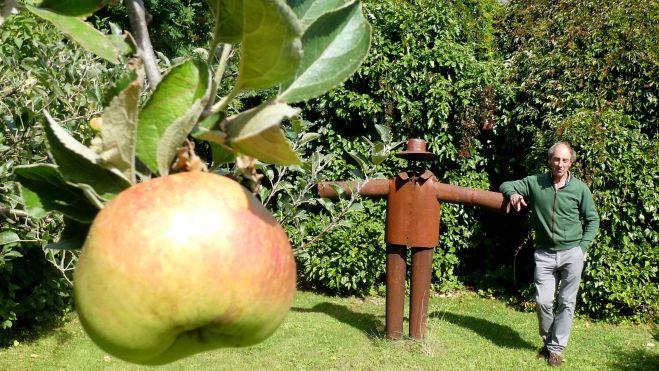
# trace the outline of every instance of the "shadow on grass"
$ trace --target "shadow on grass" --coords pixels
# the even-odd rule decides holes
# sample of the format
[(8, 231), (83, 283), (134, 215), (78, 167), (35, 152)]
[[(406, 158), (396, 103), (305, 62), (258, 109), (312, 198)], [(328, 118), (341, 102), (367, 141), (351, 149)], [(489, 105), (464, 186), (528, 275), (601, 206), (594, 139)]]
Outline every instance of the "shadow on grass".
[(537, 350), (538, 346), (523, 339), (519, 334), (509, 326), (498, 324), (494, 322), (476, 317), (468, 316), (447, 312), (435, 312), (429, 315), (429, 318), (435, 318), (446, 321), (458, 326), (469, 329), (475, 333), (489, 340), (494, 344), (498, 346), (508, 348)]
[(325, 302), (323, 303), (317, 304), (311, 308), (303, 308), (293, 307), (291, 310), (295, 312), (306, 313), (323, 313), (332, 317), (341, 322), (351, 326), (363, 332), (371, 338), (384, 338), (384, 321), (376, 315), (364, 313), (356, 312), (342, 305)]
[(62, 346), (73, 338), (73, 335), (64, 328), (65, 324), (73, 319), (71, 315), (58, 321), (54, 321), (44, 324), (28, 327), (19, 327), (11, 330), (4, 334), (3, 342), (0, 346), (0, 348), (9, 348), (14, 340), (20, 343), (30, 344), (35, 343), (44, 338), (49, 337), (54, 337), (58, 347)]
[(612, 352), (612, 356), (616, 359), (607, 366), (614, 370), (659, 370), (659, 354), (654, 353), (646, 350), (639, 350), (627, 351), (620, 349)]

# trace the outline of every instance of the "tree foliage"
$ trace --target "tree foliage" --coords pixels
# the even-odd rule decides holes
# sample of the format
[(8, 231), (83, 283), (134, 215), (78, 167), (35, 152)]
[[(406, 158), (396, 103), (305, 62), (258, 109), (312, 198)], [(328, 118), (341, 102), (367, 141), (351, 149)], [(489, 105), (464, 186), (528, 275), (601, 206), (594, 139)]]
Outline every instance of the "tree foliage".
[[(59, 67), (71, 73), (76, 85), (53, 83), (44, 88), (44, 95), (62, 88), (74, 98), (55, 103), (76, 105), (78, 115), (70, 118), (71, 111), (54, 104), (35, 105), (35, 111), (28, 111), (29, 121), (23, 121), (21, 113), (3, 118), (8, 127), (5, 133), (13, 144), (31, 129), (39, 135), (38, 158), (28, 158), (3, 169), (3, 176), (20, 184), (12, 183), (11, 206), (1, 209), (8, 218), (22, 218), (36, 228), (35, 223), (65, 223), (56, 243), (49, 248), (63, 249), (61, 263), (83, 244), (88, 229), (97, 212), (118, 193), (142, 180), (195, 166), (204, 167), (194, 153), (188, 138), (192, 136), (212, 149), (211, 167), (234, 162), (239, 155), (269, 163), (287, 165), (301, 163), (298, 155), (291, 147), (281, 130), (282, 121), (296, 117), (300, 110), (289, 105), (319, 96), (353, 74), (370, 47), (370, 25), (363, 18), (360, 1), (343, 1), (314, 5), (313, 15), (306, 14), (312, 1), (257, 0), (207, 1), (209, 16), (214, 25), (210, 47), (169, 67), (162, 78), (154, 65), (148, 36), (138, 31), (131, 37), (109, 22), (111, 34), (93, 27), (87, 18), (108, 2), (85, 0), (75, 2), (20, 2), (0, 3), (3, 28), (2, 37), (11, 40), (20, 49), (25, 42), (38, 48), (42, 34), (32, 38), (26, 27), (37, 18), (60, 32), (47, 28), (43, 32), (75, 53), (87, 57), (91, 54), (101, 58), (107, 66), (122, 66), (120, 76), (115, 76), (112, 86), (101, 84), (87, 86), (83, 77), (78, 75), (80, 68), (97, 70), (96, 60), (90, 66), (72, 63), (80, 60), (68, 54)], [(52, 234), (26, 241), (2, 223), (3, 268), (14, 269), (6, 261), (21, 259), (21, 243), (34, 242), (44, 245), (56, 238)], [(10, 96), (21, 89), (21, 79), (34, 72), (24, 59), (49, 56), (40, 51), (30, 51), (27, 58), (16, 58), (21, 52), (10, 48)], [(279, 89), (273, 98), (243, 110), (237, 110), (229, 107), (244, 91)], [(3, 328), (11, 327), (18, 319), (13, 307), (14, 293), (10, 290), (2, 312)], [(235, 45), (240, 45), (235, 79), (223, 80)], [(128, 6), (132, 26), (145, 24), (142, 12)], [(78, 89), (91, 89), (95, 99), (89, 102)], [(20, 96), (15, 104), (11, 102), (10, 112), (21, 111)], [(36, 60), (37, 72), (51, 61)], [(148, 77), (148, 86), (143, 85), (144, 75)], [(131, 58), (137, 50), (141, 59)], [(56, 100), (65, 94), (52, 94)], [(68, 271), (70, 259), (62, 270)], [(227, 90), (226, 83), (234, 83)]]
[[(149, 15), (148, 22), (149, 32), (154, 48), (161, 56), (165, 60), (189, 56), (194, 50), (207, 47), (213, 32), (213, 18), (206, 1), (198, 0), (144, 0), (144, 6)], [(116, 24), (123, 29), (129, 29), (130, 25), (126, 16), (126, 8), (122, 1), (117, 4), (101, 9), (93, 15), (92, 21), (100, 28), (109, 28), (109, 22)]]
[[(40, 129), (40, 111), (46, 108), (52, 111), (57, 119), (81, 141), (88, 141), (93, 131), (86, 122), (101, 111), (102, 92), (120, 71), (101, 62), (92, 55), (65, 41), (56, 29), (24, 13), (12, 17), (3, 25), (0, 34), (0, 104), (2, 137), (0, 147), (0, 288), (0, 344), (5, 344), (16, 337), (24, 328), (37, 324), (45, 326), (58, 321), (69, 311), (72, 303), (69, 284), (74, 256), (71, 252), (47, 249), (45, 245), (56, 240), (62, 227), (62, 218), (54, 215), (39, 219), (31, 218), (24, 212), (21, 192), (13, 174), (14, 167), (22, 165), (48, 162), (45, 133)], [(88, 85), (82, 82), (94, 82)]]

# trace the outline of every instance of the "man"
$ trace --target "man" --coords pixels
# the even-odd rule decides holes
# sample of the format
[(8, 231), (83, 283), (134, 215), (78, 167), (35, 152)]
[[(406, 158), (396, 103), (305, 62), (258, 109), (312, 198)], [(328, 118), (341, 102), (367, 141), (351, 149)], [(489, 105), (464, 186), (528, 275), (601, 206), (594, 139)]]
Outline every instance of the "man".
[[(539, 332), (544, 344), (537, 356), (546, 359), (551, 366), (560, 366), (562, 362), (561, 354), (567, 345), (571, 327), (581, 275), (588, 248), (596, 234), (599, 226), (599, 219), (590, 190), (584, 183), (573, 176), (569, 170), (577, 155), (567, 142), (557, 142), (548, 151), (550, 172), (529, 176), (521, 180), (505, 182), (500, 186), (500, 190), (510, 201), (510, 206), (518, 211), (529, 204), (531, 208), (531, 221), (535, 234), (536, 250), (534, 254), (535, 266), (536, 306), (539, 323)], [(556, 311), (554, 315), (555, 292), (558, 287)]]

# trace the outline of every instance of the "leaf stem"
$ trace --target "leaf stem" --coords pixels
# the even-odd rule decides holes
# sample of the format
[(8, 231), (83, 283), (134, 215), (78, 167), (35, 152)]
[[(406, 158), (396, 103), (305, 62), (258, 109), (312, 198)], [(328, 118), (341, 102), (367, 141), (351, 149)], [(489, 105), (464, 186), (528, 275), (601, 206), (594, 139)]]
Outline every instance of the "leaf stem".
[(234, 86), (234, 87), (228, 95), (224, 97), (218, 102), (211, 107), (210, 112), (211, 114), (218, 113), (224, 111), (232, 100), (237, 96), (241, 89), (236, 86)]
[[(210, 115), (220, 111), (212, 111), (215, 104), (215, 98), (216, 92), (221, 83), (224, 73), (226, 69), (232, 48), (231, 44), (223, 44), (221, 56), (211, 84), (211, 95), (205, 108), (200, 118), (202, 120)], [(214, 51), (220, 43), (218, 42), (213, 42), (212, 48), (209, 54), (208, 63), (210, 67), (213, 56), (215, 55)]]
[(220, 85), (223, 78), (224, 73), (228, 64), (229, 57), (231, 52), (232, 48), (231, 44), (222, 44), (222, 53), (219, 62), (218, 67), (215, 73), (214, 80), (213, 80), (216, 87)]
[(83, 194), (87, 199), (89, 201), (100, 210), (104, 208), (105, 205), (104, 205), (102, 201), (98, 199), (98, 198), (92, 190), (87, 188), (88, 187), (84, 187), (82, 188)]

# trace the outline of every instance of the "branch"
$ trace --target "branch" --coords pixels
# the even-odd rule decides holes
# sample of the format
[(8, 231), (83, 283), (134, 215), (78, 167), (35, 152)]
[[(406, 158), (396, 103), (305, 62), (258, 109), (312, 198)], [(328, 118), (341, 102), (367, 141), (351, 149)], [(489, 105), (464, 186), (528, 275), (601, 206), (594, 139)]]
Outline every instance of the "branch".
[(3, 207), (0, 207), (0, 216), (6, 219), (17, 220), (24, 219), (27, 224), (32, 227), (36, 227), (37, 226), (31, 219), (30, 215), (26, 212), (22, 210), (15, 209)]
[(29, 216), (25, 211), (14, 209), (2, 207), (0, 207), (0, 213), (3, 217), (7, 218), (11, 216), (18, 218), (29, 218)]
[(137, 43), (138, 50), (138, 54), (143, 61), (147, 78), (150, 86), (153, 91), (161, 80), (161, 75), (157, 64), (155, 54), (149, 36), (147, 26), (145, 9), (142, 0), (126, 0), (125, 3), (128, 11), (128, 15), (133, 35)]

